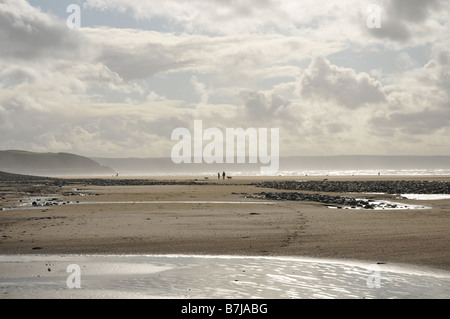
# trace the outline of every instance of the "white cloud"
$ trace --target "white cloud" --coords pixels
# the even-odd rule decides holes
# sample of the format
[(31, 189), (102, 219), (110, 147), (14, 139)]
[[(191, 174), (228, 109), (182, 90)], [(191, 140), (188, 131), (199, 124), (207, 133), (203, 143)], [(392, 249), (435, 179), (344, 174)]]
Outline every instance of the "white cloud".
[(419, 64), (417, 60), (416, 60), (412, 57), (408, 53), (403, 51), (398, 54), (395, 60), (395, 69), (397, 72), (401, 72), (419, 67)]
[[(447, 145), (446, 135), (450, 126), (450, 64), (446, 58), (450, 52), (447, 41), (432, 46), (432, 58), (425, 66), (412, 69), (399, 75), (393, 75), (392, 83), (386, 87), (389, 97), (389, 102), (386, 106), (384, 112), (372, 118), (370, 122), (373, 131), (381, 130), (384, 134), (401, 138), (406, 140), (410, 137), (420, 138), (420, 143), (425, 150), (428, 139), (440, 140), (441, 145)], [(436, 146), (440, 144), (433, 142)]]
[(46, 14), (31, 6), (24, 0), (4, 0), (0, 5), (0, 41), (2, 44), (0, 48), (0, 54), (2, 59), (15, 60), (23, 60), (36, 59), (45, 60), (63, 58), (69, 59), (78, 58), (82, 50), (81, 44), (82, 40), (76, 32), (71, 32), (62, 21), (57, 19), (53, 16)]
[(343, 106), (350, 109), (354, 109), (372, 103), (380, 103), (385, 101), (385, 96), (382, 90), (381, 83), (371, 77), (366, 73), (362, 73), (356, 74), (353, 69), (343, 68), (331, 65), (329, 61), (321, 56), (313, 60), (309, 67), (300, 78), (299, 93), (304, 98), (319, 100), (333, 100), (339, 105)]
[[(62, 19), (36, 9), (23, 0), (0, 2), (0, 42), (9, 44), (0, 48), (0, 148), (21, 148), (39, 151), (69, 151), (92, 156), (169, 156), (171, 147), (170, 134), (174, 128), (191, 126), (194, 119), (202, 119), (205, 127), (280, 127), (282, 154), (378, 154), (394, 152), (396, 144), (403, 152), (419, 149), (414, 153), (449, 152), (450, 58), (448, 37), (442, 31), (449, 26), (442, 1), (433, 0), (426, 4), (418, 3), (383, 1), (382, 31), (368, 30), (366, 26), (366, 4), (351, 0), (339, 1), (239, 1), (235, 0), (187, 1), (88, 0), (84, 8), (94, 15), (97, 9), (131, 13), (136, 18), (154, 23), (150, 30), (86, 26), (78, 30), (69, 30)], [(336, 53), (360, 55), (377, 50), (381, 59), (388, 60), (383, 54), (389, 53), (395, 72), (389, 73), (375, 60), (366, 62), (368, 71), (359, 71), (357, 63), (340, 64), (329, 57)], [(415, 58), (414, 49), (423, 50), (424, 43), (432, 43), (427, 65)], [(168, 26), (163, 29), (155, 21)]]
[[(156, 17), (166, 18), (173, 24), (180, 27), (189, 32), (199, 32), (203, 33), (236, 35), (241, 33), (270, 32), (276, 30), (290, 31), (295, 30), (295, 23), (304, 23), (310, 21), (311, 17), (305, 8), (318, 7), (314, 1), (304, 1), (303, 6), (291, 1), (274, 1), (270, 0), (252, 1), (225, 0), (205, 1), (197, 0), (185, 1), (159, 1), (115, 0), (111, 1), (99, 0), (88, 0), (85, 7), (106, 10), (131, 11), (137, 19), (152, 19)], [(331, 6), (322, 6), (322, 12), (327, 11), (329, 13)]]
[[(253, 124), (257, 123), (261, 124), (261, 122), (266, 123), (269, 121), (273, 122), (274, 117), (275, 117), (281, 113), (283, 109), (290, 105), (291, 102), (281, 96), (274, 93), (268, 94), (263, 92), (255, 91), (242, 91), (239, 95), (242, 100), (244, 104), (244, 116), (246, 116), (246, 119), (249, 124)], [(288, 118), (282, 118), (282, 120), (288, 120)]]
[[(193, 34), (207, 34), (217, 36), (229, 35), (233, 36), (245, 34), (280, 34), (314, 39), (318, 42), (334, 41), (356, 45), (384, 45), (398, 47), (421, 44), (434, 41), (447, 33), (449, 10), (445, 0), (383, 0), (373, 1), (341, 0), (338, 5), (334, 1), (316, 0), (295, 1), (287, 0), (266, 0), (262, 1), (256, 0), (241, 1), (235, 0), (221, 0), (205, 1), (199, 0), (169, 1), (109, 0), (88, 0), (85, 5), (87, 8), (114, 11), (131, 12), (137, 20), (161, 19), (174, 27), (173, 32), (187, 32)], [(382, 28), (367, 29), (366, 22), (369, 16), (367, 9), (373, 2), (382, 8)]]
[(313, 54), (326, 55), (337, 52), (340, 48), (335, 42), (326, 43), (319, 42), (303, 37), (295, 37), (276, 34), (260, 35), (243, 35), (216, 37), (184, 34), (180, 35), (166, 34), (153, 31), (133, 30), (128, 29), (84, 28), (81, 33), (91, 44), (97, 48), (97, 56), (91, 60), (105, 65), (122, 78), (129, 81), (149, 78), (158, 74), (167, 74), (179, 72), (215, 73), (221, 80), (230, 81), (252, 81), (283, 77), (294, 77), (299, 74), (299, 68), (296, 64), (307, 59)]

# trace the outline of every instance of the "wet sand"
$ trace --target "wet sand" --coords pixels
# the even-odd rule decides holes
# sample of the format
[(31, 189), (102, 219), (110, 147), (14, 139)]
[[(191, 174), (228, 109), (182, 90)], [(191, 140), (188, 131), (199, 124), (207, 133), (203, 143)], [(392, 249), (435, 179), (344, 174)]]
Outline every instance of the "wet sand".
[[(198, 177), (205, 185), (92, 186), (83, 184), (60, 187), (49, 187), (2, 184), (2, 207), (11, 206), (32, 196), (53, 196), (72, 204), (28, 208), (0, 211), (0, 255), (27, 254), (192, 254), (313, 257), (346, 259), (388, 263), (401, 263), (431, 267), (446, 270), (450, 270), (450, 200), (402, 200), (403, 202), (431, 206), (431, 209), (405, 210), (343, 210), (329, 209), (324, 204), (312, 202), (276, 201), (269, 203), (253, 203), (258, 200), (243, 197), (242, 193), (254, 194), (264, 191), (279, 191), (249, 185), (250, 182), (271, 179), (323, 179), (324, 177), (286, 177), (264, 178), (236, 177), (231, 180), (220, 181)], [(450, 177), (436, 176), (420, 176), (413, 178), (409, 176), (356, 176), (352, 177), (325, 177), (331, 180), (389, 180), (400, 179), (439, 180), (450, 181)], [(387, 195), (371, 194), (370, 199), (392, 198)], [(33, 195), (19, 194), (13, 192), (26, 192), (41, 187)], [(192, 177), (174, 178), (169, 180), (192, 180)], [(241, 205), (235, 202), (248, 202)]]
[(11, 255), (0, 255), (0, 299), (20, 298), (24, 299), (45, 298), (58, 299), (62, 298), (155, 299), (274, 299), (357, 299), (368, 298), (385, 299), (389, 298), (412, 299), (447, 299), (450, 295), (450, 272), (431, 270), (427, 268), (391, 264), (373, 265), (356, 261), (287, 257), (186, 255)]

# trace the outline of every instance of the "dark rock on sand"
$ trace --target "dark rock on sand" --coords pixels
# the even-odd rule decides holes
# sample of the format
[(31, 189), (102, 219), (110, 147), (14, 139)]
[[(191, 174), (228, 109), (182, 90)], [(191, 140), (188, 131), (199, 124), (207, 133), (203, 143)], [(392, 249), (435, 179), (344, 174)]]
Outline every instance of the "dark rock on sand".
[(252, 184), (259, 187), (289, 190), (295, 190), (319, 192), (359, 193), (375, 193), (398, 194), (405, 194), (409, 193), (418, 194), (450, 194), (450, 182), (442, 181), (407, 180), (391, 181), (332, 181), (325, 180), (321, 181), (266, 181)]
[[(353, 209), (374, 209), (379, 206), (366, 200), (362, 199), (357, 199), (350, 197), (319, 194), (311, 194), (292, 192), (272, 193), (262, 192), (251, 195), (244, 195), (245, 198), (261, 199), (268, 200), (276, 200), (280, 201), (284, 200), (293, 201), (305, 201), (316, 202), (324, 204), (330, 206), (339, 208), (346, 207), (350, 207)], [(388, 204), (388, 208), (394, 208), (398, 205), (393, 204), (393, 205)]]
[(38, 184), (44, 186), (51, 186), (58, 187), (74, 185), (97, 186), (136, 186), (159, 185), (209, 185), (214, 184), (208, 181), (188, 180), (181, 181), (173, 180), (163, 180), (141, 179), (125, 179), (103, 178), (82, 178), (78, 179), (62, 178), (45, 177), (25, 175), (15, 174), (3, 172), (0, 172), (0, 182), (13, 182), (16, 184), (31, 185)]

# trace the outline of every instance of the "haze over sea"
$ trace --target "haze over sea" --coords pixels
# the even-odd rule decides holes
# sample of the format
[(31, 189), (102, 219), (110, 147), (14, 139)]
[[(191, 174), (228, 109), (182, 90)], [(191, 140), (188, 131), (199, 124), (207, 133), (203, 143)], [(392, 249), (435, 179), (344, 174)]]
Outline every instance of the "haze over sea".
[[(403, 176), (401, 175), (410, 176), (429, 176), (450, 175), (450, 169), (397, 169), (379, 170), (373, 169), (371, 170), (314, 170), (292, 171), (279, 171), (275, 173), (267, 174), (269, 173), (262, 173), (258, 171), (232, 171), (229, 175), (236, 176), (300, 176), (298, 177), (307, 176), (365, 176), (380, 175)], [(171, 173), (147, 173), (143, 172), (137, 173), (127, 173), (126, 176), (200, 176), (209, 176), (214, 175), (214, 171), (210, 172), (193, 172)]]
[(261, 173), (261, 163), (250, 164), (248, 159), (241, 159), (241, 163), (236, 162), (232, 164), (227, 163), (197, 164), (174, 164), (170, 158), (92, 158), (102, 165), (110, 167), (121, 175), (136, 176), (216, 176), (217, 172), (225, 171), (227, 175), (238, 176), (330, 176), (393, 175), (397, 176), (402, 175), (450, 175), (450, 156), (444, 156), (294, 156), (292, 157), (280, 157), (279, 171), (272, 173)]

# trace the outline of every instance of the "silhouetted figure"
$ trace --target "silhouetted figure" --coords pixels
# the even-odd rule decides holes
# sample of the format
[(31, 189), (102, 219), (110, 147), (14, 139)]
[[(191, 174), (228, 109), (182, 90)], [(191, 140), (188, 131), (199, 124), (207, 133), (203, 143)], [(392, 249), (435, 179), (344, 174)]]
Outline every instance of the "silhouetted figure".
[(223, 171), (222, 176), (224, 181), (226, 175), (224, 171)]
[(220, 173), (218, 171), (218, 180), (220, 180)]

